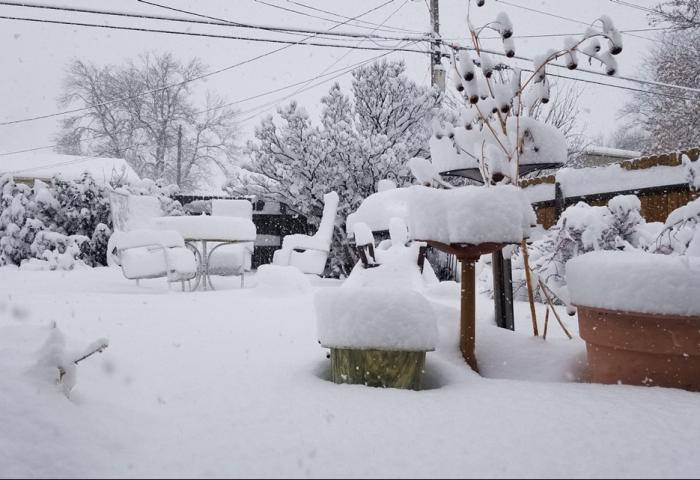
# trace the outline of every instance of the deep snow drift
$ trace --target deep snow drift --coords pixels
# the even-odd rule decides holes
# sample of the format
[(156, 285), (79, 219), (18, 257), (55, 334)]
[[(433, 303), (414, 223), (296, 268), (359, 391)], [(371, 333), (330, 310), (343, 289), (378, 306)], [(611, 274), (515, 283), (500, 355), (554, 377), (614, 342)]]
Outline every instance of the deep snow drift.
[[(63, 272), (28, 272), (4, 267), (0, 277), (0, 477), (312, 477), (694, 477), (699, 473), (700, 395), (679, 391), (576, 383), (584, 373), (585, 347), (581, 340), (567, 341), (557, 326), (550, 324), (550, 340), (532, 339), (527, 304), (517, 304), (517, 333), (496, 329), (489, 299), (480, 297), (477, 346), (483, 378), (471, 372), (458, 353), (458, 284), (430, 285), (427, 293), (439, 322), (438, 351), (428, 354), (426, 392), (380, 390), (330, 384), (330, 361), (318, 343), (313, 298), (318, 289), (339, 286), (341, 282), (314, 280), (296, 289), (299, 277), (266, 274), (257, 288), (237, 289), (238, 279), (214, 279), (221, 291), (190, 294), (168, 292), (162, 280), (145, 282), (140, 289), (123, 278), (118, 268)], [(65, 352), (81, 352), (96, 339), (107, 337), (109, 349), (79, 364), (71, 399), (36, 370), (54, 321), (66, 336)], [(279, 295), (266, 283), (289, 284)], [(575, 320), (566, 318), (567, 326), (576, 333)]]

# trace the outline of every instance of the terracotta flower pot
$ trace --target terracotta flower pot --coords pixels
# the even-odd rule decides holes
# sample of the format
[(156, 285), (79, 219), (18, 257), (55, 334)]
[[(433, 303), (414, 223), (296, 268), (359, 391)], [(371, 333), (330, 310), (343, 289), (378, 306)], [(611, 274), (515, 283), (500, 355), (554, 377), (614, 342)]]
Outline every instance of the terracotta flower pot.
[(579, 306), (580, 335), (587, 342), (588, 360), (593, 382), (603, 384), (621, 384), (641, 386), (675, 388), (696, 392), (700, 392), (700, 317), (685, 317), (629, 313)]

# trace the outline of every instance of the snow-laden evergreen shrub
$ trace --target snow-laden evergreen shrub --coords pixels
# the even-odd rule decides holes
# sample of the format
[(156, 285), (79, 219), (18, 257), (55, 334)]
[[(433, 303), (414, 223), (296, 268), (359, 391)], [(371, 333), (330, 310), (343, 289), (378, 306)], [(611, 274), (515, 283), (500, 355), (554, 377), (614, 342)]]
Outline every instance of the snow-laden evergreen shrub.
[[(71, 270), (76, 267), (91, 266), (107, 266), (107, 246), (112, 233), (112, 222), (108, 187), (96, 183), (89, 173), (85, 173), (79, 181), (66, 181), (57, 176), (52, 179), (51, 186), (37, 180), (33, 189), (15, 182), (9, 175), (0, 178), (0, 266), (13, 265), (42, 270)], [(144, 180), (135, 185), (125, 187), (134, 195), (147, 195), (159, 198), (167, 215), (184, 215), (182, 205), (173, 199), (179, 188), (161, 181)]]

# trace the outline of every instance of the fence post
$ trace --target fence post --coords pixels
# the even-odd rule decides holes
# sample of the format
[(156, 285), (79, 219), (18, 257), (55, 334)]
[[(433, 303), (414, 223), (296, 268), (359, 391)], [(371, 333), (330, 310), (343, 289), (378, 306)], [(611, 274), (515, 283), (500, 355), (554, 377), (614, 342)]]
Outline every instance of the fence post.
[(566, 200), (560, 183), (556, 181), (555, 186), (555, 210), (556, 220), (558, 221), (561, 217), (566, 209)]
[(495, 309), (497, 327), (513, 331), (515, 330), (514, 319), (514, 307), (512, 277), (512, 264), (510, 259), (505, 259), (503, 255), (503, 251), (498, 251), (493, 254), (492, 259)]

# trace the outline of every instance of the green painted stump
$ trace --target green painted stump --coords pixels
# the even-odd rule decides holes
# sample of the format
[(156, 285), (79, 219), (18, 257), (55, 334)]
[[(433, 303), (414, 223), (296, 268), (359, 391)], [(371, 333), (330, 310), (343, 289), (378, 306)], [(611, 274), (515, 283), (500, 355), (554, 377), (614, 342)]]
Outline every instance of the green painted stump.
[(332, 348), (331, 353), (332, 379), (334, 383), (341, 384), (364, 385), (379, 388), (390, 388), (421, 391), (423, 387), (423, 380), (426, 362), (426, 352), (366, 350), (356, 350)]

